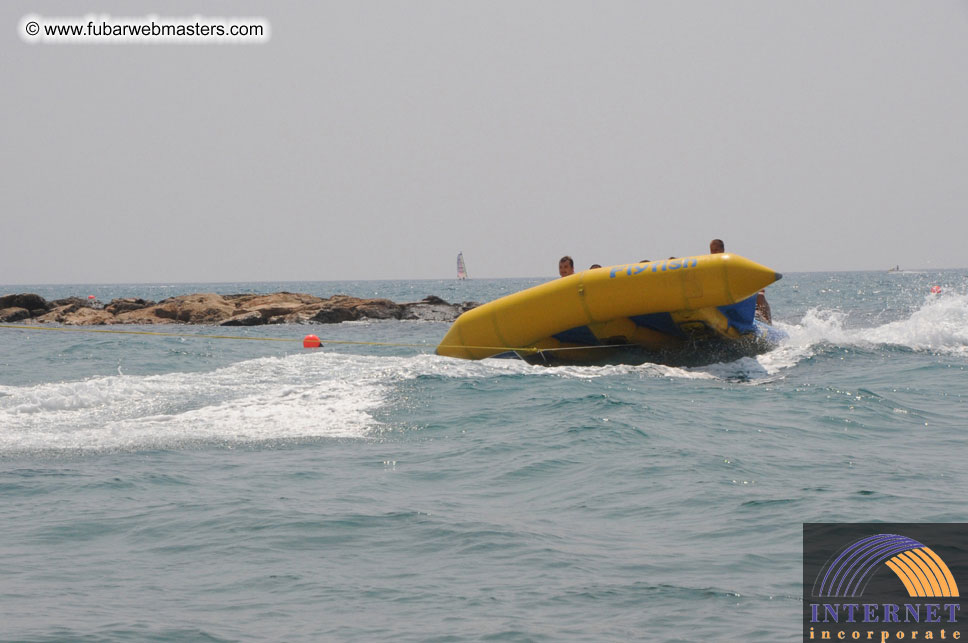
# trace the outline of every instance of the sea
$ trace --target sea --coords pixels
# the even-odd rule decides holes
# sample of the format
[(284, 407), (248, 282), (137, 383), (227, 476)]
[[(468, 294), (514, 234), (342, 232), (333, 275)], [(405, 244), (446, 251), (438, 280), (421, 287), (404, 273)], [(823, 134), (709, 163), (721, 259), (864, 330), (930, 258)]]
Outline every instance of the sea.
[[(415, 321), (367, 321), (330, 325), (98, 327), (79, 331), (0, 327), (0, 641), (794, 641), (802, 638), (802, 525), (807, 522), (968, 522), (966, 462), (968, 397), (968, 270), (788, 274), (767, 290), (776, 326), (789, 335), (778, 347), (757, 357), (688, 368), (660, 364), (546, 367), (505, 359), (466, 361), (434, 355), (448, 323)], [(488, 301), (538, 283), (540, 279), (182, 284), (5, 285), (0, 294), (32, 292), (45, 297), (140, 297), (155, 300), (192, 292), (345, 294), (413, 302), (432, 294), (450, 301)], [(325, 346), (306, 350), (301, 339), (312, 332)], [(93, 329), (171, 333), (162, 335), (85, 332)]]

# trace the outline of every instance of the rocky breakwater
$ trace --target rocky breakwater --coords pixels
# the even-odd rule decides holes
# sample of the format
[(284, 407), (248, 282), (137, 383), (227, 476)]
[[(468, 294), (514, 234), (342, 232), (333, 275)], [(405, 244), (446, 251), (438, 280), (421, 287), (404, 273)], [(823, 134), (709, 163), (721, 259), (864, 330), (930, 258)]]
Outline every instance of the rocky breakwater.
[(115, 299), (105, 305), (76, 298), (48, 301), (35, 294), (17, 294), (0, 297), (0, 322), (53, 323), (72, 325), (137, 324), (208, 324), (228, 326), (246, 326), (287, 323), (306, 324), (378, 319), (453, 321), (462, 313), (478, 305), (475, 301), (452, 304), (432, 295), (418, 302), (396, 303), (386, 299), (366, 299), (342, 295), (323, 298), (297, 293), (280, 292), (266, 295), (247, 294), (225, 295), (206, 293), (177, 296), (158, 302), (132, 298)]

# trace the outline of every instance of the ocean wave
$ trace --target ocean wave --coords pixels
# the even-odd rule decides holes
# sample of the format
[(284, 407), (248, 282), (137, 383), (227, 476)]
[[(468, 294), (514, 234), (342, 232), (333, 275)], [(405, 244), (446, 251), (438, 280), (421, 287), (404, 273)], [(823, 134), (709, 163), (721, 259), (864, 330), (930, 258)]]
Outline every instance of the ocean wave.
[(170, 447), (190, 443), (232, 443), (313, 438), (364, 437), (380, 425), (370, 413), (383, 402), (387, 381), (395, 377), (393, 361), (345, 355), (318, 353), (280, 358), (261, 358), (242, 362), (207, 373), (173, 373), (161, 375), (96, 377), (81, 381), (51, 383), (22, 387), (0, 387), (0, 410), (0, 453), (45, 450), (131, 450)]
[(0, 386), (0, 453), (44, 451), (133, 450), (176, 447), (196, 443), (232, 444), (319, 438), (367, 438), (382, 427), (373, 412), (385, 404), (395, 384), (420, 378), (470, 379), (533, 376), (580, 378), (604, 376), (590, 368), (575, 372), (532, 366), (518, 360), (464, 361), (424, 354), (406, 357), (387, 357), (319, 351), (310, 354), (256, 358), (207, 372), (179, 372), (156, 375), (116, 375), (24, 386)]
[(746, 359), (730, 364), (691, 369), (654, 364), (632, 365), (543, 367), (512, 359), (462, 360), (424, 354), (403, 357), (321, 352), (252, 359), (207, 372), (178, 372), (155, 375), (115, 375), (23, 386), (0, 386), (0, 454), (45, 451), (130, 451), (209, 444), (226, 445), (308, 439), (377, 437), (384, 428), (377, 411), (386, 405), (401, 382), (424, 379), (467, 380), (542, 378), (581, 380), (621, 377), (708, 380), (760, 377), (766, 372), (755, 360)]
[(968, 295), (953, 294), (929, 295), (918, 309), (907, 317), (873, 327), (849, 327), (846, 323), (847, 314), (841, 312), (814, 308), (807, 311), (800, 323), (791, 325), (779, 324), (791, 337), (783, 344), (789, 347), (805, 348), (825, 344), (847, 347), (876, 348), (891, 346), (901, 346), (912, 350), (964, 355), (968, 353)]

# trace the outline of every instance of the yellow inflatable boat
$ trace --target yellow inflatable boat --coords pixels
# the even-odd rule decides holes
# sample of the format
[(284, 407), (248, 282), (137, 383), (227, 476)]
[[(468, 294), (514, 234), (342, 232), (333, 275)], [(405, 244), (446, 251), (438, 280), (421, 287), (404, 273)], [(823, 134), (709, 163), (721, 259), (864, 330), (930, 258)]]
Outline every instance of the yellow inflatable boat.
[(469, 359), (480, 359), (514, 352), (530, 361), (549, 362), (561, 361), (578, 362), (602, 360), (604, 348), (635, 346), (649, 352), (659, 352), (706, 340), (732, 342), (745, 339), (774, 342), (780, 338), (771, 327), (754, 320), (756, 293), (782, 277), (775, 271), (736, 254), (723, 253), (591, 269), (497, 299), (460, 315), (435, 351), (440, 355)]

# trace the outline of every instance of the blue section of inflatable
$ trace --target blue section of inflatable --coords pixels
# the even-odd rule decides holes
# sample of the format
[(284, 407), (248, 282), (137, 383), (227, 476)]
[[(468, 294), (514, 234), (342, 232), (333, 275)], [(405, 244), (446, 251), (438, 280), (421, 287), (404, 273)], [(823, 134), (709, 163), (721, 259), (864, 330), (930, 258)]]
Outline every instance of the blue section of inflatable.
[[(726, 319), (729, 326), (734, 328), (741, 334), (747, 334), (754, 331), (754, 321), (756, 301), (756, 295), (734, 304), (717, 307)], [(669, 313), (654, 313), (634, 316), (629, 318), (638, 326), (651, 329), (675, 337), (684, 338), (685, 334), (681, 331)]]
[(684, 335), (679, 329), (673, 321), (670, 314), (664, 312), (633, 316), (629, 318), (638, 326), (658, 331), (674, 337), (684, 337)]
[(756, 304), (756, 294), (735, 304), (725, 306), (721, 306), (717, 308), (727, 319), (730, 326), (734, 328), (743, 335), (755, 331), (754, 323)]

